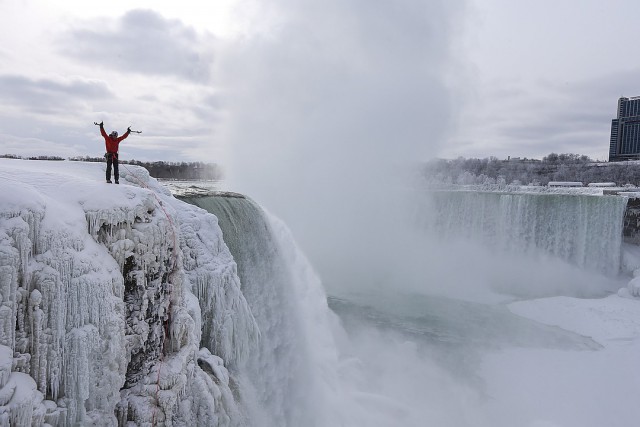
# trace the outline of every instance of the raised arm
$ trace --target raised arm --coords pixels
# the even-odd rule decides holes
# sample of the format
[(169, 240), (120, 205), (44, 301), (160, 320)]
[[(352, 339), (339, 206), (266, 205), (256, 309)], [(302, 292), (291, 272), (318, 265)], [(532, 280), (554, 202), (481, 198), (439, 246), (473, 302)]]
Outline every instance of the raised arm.
[(103, 123), (102, 121), (99, 125), (101, 134), (105, 139), (109, 137), (108, 136), (104, 129)]
[(127, 130), (121, 137), (117, 138), (117, 142), (120, 142), (125, 139), (130, 135), (131, 131), (130, 126)]

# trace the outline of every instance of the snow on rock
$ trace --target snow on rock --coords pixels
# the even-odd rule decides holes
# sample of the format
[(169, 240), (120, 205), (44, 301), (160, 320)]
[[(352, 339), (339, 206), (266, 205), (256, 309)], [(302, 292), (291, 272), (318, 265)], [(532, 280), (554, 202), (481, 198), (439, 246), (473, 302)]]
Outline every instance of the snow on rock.
[[(249, 306), (240, 290), (240, 283), (237, 273), (237, 266), (223, 241), (216, 217), (195, 206), (188, 205), (189, 209), (181, 208), (178, 212), (184, 257), (184, 268), (192, 287), (191, 291), (197, 296), (202, 316), (202, 344), (219, 355), (229, 364), (234, 366), (240, 364), (245, 360), (250, 348), (255, 348), (260, 335)], [(174, 205), (183, 203), (174, 199)]]
[(233, 397), (226, 365), (240, 362), (260, 333), (241, 292), (235, 264), (223, 240), (215, 216), (176, 200), (142, 168), (122, 165), (120, 185), (104, 184), (104, 163), (27, 161), (0, 158), (0, 425), (192, 425), (225, 426), (240, 425), (242, 418)]
[(618, 291), (618, 295), (622, 297), (629, 298), (640, 297), (640, 276), (635, 273), (640, 270), (634, 270), (634, 278), (629, 281), (626, 288), (623, 288)]
[(640, 273), (640, 246), (632, 244), (627, 243), (623, 243), (622, 246), (621, 256), (622, 254), (621, 263), (621, 267), (622, 273), (631, 275), (634, 277)]
[(42, 393), (37, 390), (35, 380), (28, 375), (18, 372), (12, 372), (13, 353), (9, 347), (0, 344), (0, 426), (56, 425), (61, 410), (52, 402), (45, 401)]

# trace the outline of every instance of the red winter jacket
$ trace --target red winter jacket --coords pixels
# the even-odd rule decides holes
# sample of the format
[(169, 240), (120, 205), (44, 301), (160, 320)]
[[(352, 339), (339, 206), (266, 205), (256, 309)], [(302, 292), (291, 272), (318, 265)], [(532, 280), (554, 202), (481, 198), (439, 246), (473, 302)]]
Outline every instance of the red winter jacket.
[(100, 127), (101, 134), (105, 140), (105, 144), (107, 153), (113, 153), (117, 154), (120, 142), (125, 139), (129, 136), (130, 132), (129, 130), (123, 135), (113, 140), (105, 131), (103, 126)]

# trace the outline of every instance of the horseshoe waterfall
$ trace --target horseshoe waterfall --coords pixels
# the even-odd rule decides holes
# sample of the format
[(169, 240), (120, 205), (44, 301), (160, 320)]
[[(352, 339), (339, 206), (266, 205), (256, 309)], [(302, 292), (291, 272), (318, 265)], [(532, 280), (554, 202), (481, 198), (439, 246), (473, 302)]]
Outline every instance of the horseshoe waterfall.
[[(0, 426), (225, 426), (298, 427), (428, 425), (450, 426), (567, 425), (576, 412), (555, 411), (555, 397), (541, 399), (551, 409), (538, 412), (523, 406), (501, 372), (511, 379), (534, 351), (541, 371), (550, 355), (597, 355), (616, 350), (597, 332), (565, 325), (570, 319), (554, 316), (560, 303), (565, 313), (584, 304), (616, 298), (617, 310), (598, 308), (601, 324), (625, 311), (623, 342), (636, 344), (635, 304), (639, 288), (632, 278), (634, 270), (640, 271), (640, 258), (625, 230), (638, 226), (628, 214), (628, 196), (459, 192), (432, 192), (414, 212), (412, 236), (434, 250), (414, 253), (403, 265), (391, 265), (380, 288), (328, 295), (314, 267), (297, 245), (288, 226), (245, 195), (219, 192), (174, 194), (140, 167), (122, 168), (120, 185), (105, 185), (103, 164), (0, 159)], [(491, 271), (511, 268), (523, 273), (509, 276), (509, 283), (533, 277), (553, 262), (608, 282), (584, 300), (576, 299), (590, 284), (564, 275), (561, 282), (576, 284), (527, 303), (520, 294), (499, 286), (486, 291), (492, 297), (501, 292), (499, 304), (471, 301), (472, 288), (500, 282), (496, 275), (485, 277), (475, 263), (488, 253), (500, 264)], [(511, 255), (538, 262), (530, 275), (525, 264), (508, 263)], [(446, 293), (465, 282), (462, 300)], [(547, 396), (542, 384), (527, 385), (538, 396)], [(402, 286), (409, 273), (416, 275), (411, 290)], [(381, 251), (408, 251), (408, 247), (380, 247)], [(625, 398), (604, 402), (625, 408)], [(588, 413), (580, 425), (599, 418)], [(465, 271), (475, 273), (474, 280), (461, 276)], [(576, 379), (575, 390), (588, 390)], [(633, 408), (625, 421), (636, 416)]]

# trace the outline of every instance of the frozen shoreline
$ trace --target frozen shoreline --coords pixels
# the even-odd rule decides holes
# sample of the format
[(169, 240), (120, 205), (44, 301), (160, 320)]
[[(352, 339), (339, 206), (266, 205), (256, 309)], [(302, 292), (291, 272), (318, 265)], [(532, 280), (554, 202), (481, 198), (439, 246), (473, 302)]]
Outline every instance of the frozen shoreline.
[(514, 425), (532, 427), (568, 427), (572, 426), (591, 427), (624, 427), (635, 425), (640, 417), (640, 408), (637, 404), (637, 398), (640, 394), (640, 375), (636, 368), (640, 351), (640, 301), (613, 295), (598, 299), (584, 299), (568, 297), (555, 297), (515, 302), (508, 305), (509, 310), (516, 314), (549, 326), (554, 326), (589, 337), (603, 346), (600, 350), (585, 351), (531, 348), (511, 348), (488, 354), (482, 360), (481, 375), (486, 381), (488, 400), (487, 407), (490, 417), (501, 425)]

